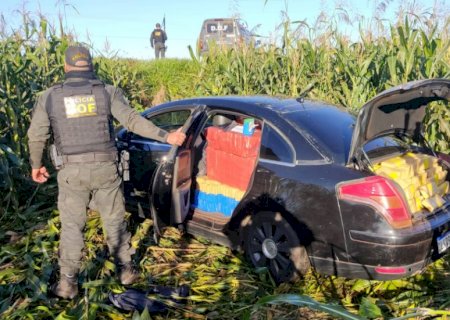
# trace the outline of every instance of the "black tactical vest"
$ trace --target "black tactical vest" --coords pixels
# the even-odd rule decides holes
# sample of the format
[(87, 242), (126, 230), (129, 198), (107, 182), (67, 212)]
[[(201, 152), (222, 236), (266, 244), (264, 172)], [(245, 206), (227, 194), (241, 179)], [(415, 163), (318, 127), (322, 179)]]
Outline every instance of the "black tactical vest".
[(165, 32), (161, 29), (154, 29), (153, 34), (153, 38), (155, 43), (164, 43), (166, 39), (164, 33)]
[(46, 108), (48, 113), (55, 143), (59, 151), (63, 155), (70, 155), (95, 152), (108, 153), (117, 153), (115, 142), (111, 111), (110, 99), (103, 83), (97, 79), (93, 80), (83, 79), (75, 82), (67, 82), (55, 85), (47, 100)]

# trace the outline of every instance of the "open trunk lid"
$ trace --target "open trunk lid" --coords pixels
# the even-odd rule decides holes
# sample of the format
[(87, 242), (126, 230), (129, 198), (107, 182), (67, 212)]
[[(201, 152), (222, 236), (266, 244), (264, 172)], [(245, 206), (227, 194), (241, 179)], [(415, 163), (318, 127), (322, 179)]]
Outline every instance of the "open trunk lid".
[(353, 134), (348, 161), (350, 165), (354, 160), (359, 158), (360, 154), (365, 143), (378, 136), (385, 133), (394, 132), (410, 134), (416, 134), (420, 132), (428, 103), (439, 100), (445, 100), (450, 101), (450, 80), (446, 79), (428, 79), (424, 80), (413, 81), (384, 91), (365, 104), (361, 109), (357, 118)]

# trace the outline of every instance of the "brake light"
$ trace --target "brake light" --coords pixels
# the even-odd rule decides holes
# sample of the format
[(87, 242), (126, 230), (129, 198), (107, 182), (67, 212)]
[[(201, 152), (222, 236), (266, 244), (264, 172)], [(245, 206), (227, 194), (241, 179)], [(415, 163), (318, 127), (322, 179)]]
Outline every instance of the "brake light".
[(380, 212), (394, 228), (401, 228), (411, 226), (412, 222), (406, 203), (401, 193), (398, 191), (393, 182), (386, 178), (379, 176), (372, 176), (361, 179), (342, 183), (338, 185), (338, 195), (339, 199), (346, 200), (353, 202), (362, 203), (372, 206)]

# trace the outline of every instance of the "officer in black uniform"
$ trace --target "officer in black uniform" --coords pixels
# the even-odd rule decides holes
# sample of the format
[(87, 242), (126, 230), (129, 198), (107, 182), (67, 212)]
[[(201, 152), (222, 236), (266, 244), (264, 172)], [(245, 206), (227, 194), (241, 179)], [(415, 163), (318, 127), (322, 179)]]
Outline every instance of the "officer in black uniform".
[(52, 135), (61, 165), (57, 176), (59, 192), (58, 197), (58, 207), (60, 214), (61, 228), (59, 252), (60, 282), (52, 288), (54, 293), (63, 298), (74, 298), (78, 292), (77, 275), (79, 271), (82, 251), (84, 244), (83, 230), (86, 222), (86, 213), (90, 200), (94, 201), (100, 213), (110, 253), (115, 259), (119, 279), (122, 284), (131, 284), (140, 277), (130, 258), (135, 251), (130, 244), (130, 237), (124, 217), (125, 213), (124, 200), (121, 188), (122, 180), (118, 173), (117, 152), (113, 127), (113, 118), (117, 119), (127, 129), (142, 136), (179, 146), (185, 141), (185, 134), (179, 131), (168, 133), (154, 125), (131, 108), (120, 89), (104, 83), (97, 79), (93, 71), (90, 53), (85, 47), (71, 46), (65, 51), (65, 81), (50, 88), (40, 95), (35, 105), (31, 122), (28, 132), (32, 179), (38, 183), (45, 183), (50, 176), (41, 161), (46, 141)]
[(165, 31), (161, 29), (161, 24), (157, 23), (155, 28), (151, 34), (150, 40), (151, 46), (151, 47), (155, 49), (155, 58), (157, 59), (166, 57), (165, 56), (165, 52), (166, 48), (165, 46), (165, 42), (167, 39), (167, 35)]

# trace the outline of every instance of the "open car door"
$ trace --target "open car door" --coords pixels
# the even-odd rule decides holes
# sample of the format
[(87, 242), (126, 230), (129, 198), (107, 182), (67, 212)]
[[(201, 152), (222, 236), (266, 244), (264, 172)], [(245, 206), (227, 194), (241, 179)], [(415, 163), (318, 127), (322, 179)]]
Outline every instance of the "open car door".
[(183, 126), (181, 132), (186, 133), (186, 140), (182, 147), (172, 146), (169, 152), (156, 169), (150, 185), (150, 206), (152, 219), (154, 224), (155, 240), (161, 235), (161, 229), (166, 226), (183, 223), (189, 212), (190, 206), (190, 193), (192, 181), (192, 151), (189, 147), (189, 135), (193, 133), (195, 129), (206, 109), (205, 105), (198, 105), (193, 111)]

